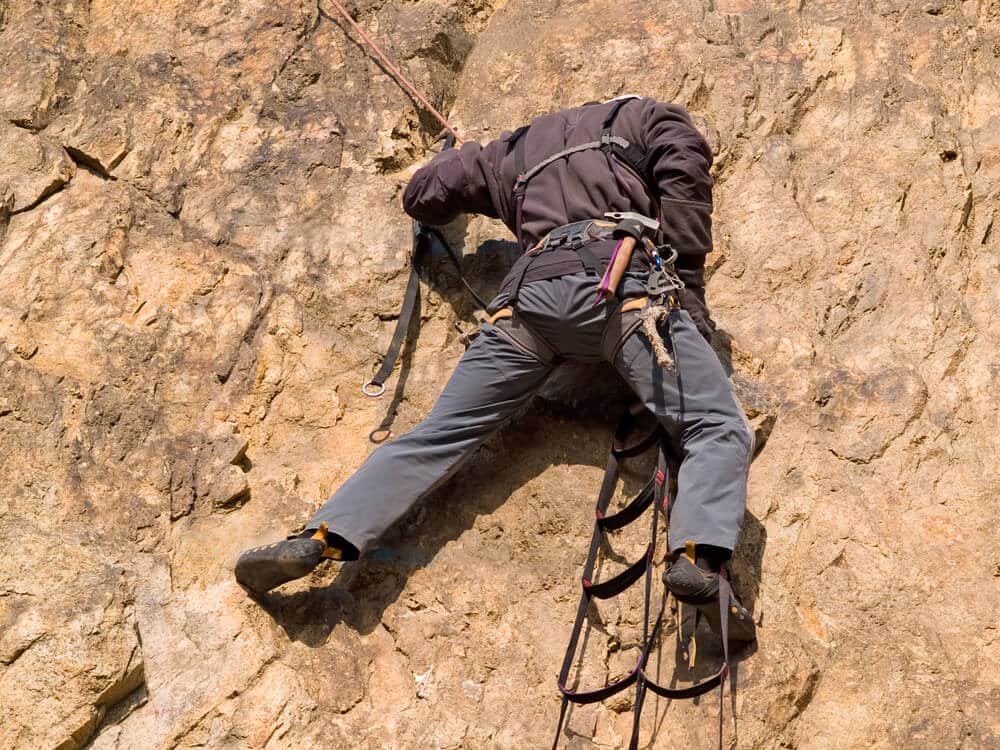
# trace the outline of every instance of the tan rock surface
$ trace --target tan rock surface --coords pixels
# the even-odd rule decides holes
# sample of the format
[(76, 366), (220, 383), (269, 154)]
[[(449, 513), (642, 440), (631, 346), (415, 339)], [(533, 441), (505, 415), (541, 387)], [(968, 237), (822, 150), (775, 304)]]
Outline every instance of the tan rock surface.
[[(0, 748), (542, 747), (550, 743), (559, 704), (554, 682), (570, 625), (609, 428), (606, 417), (542, 405), (488, 443), (462, 472), (357, 565), (325, 569), (276, 593), (267, 611), (248, 600), (231, 578), (238, 550), (293, 530), (363, 459), (388, 404), (358, 393), (388, 341), (405, 282), (409, 232), (390, 173), (423, 156), (437, 128), (359, 47), (323, 0), (0, 2), (0, 566)], [(551, 108), (635, 91), (688, 105), (717, 151), (716, 245), (709, 288), (722, 349), (769, 440), (752, 469), (749, 514), (735, 572), (761, 623), (759, 648), (740, 662), (726, 740), (746, 748), (997, 747), (1000, 451), (1000, 231), (1000, 6), (993, 0), (859, 6), (841, 1), (789, 4), (576, 1), (356, 3), (350, 9), (467, 135), (486, 138)], [(397, 431), (425, 415), (462, 350), (454, 321), (471, 322), (472, 309), (445, 263), (424, 287), (423, 330), (408, 357)], [(601, 606), (583, 670), (596, 682), (627, 671), (639, 631), (639, 597)], [(714, 747), (718, 703), (648, 705), (644, 727), (656, 747)], [(629, 731), (628, 699), (572, 711), (568, 747), (623, 747)], [(465, 232), (466, 269), (483, 290), (492, 289), (510, 259), (503, 227), (476, 219)], [(643, 540), (628, 535), (617, 548), (635, 555)]]

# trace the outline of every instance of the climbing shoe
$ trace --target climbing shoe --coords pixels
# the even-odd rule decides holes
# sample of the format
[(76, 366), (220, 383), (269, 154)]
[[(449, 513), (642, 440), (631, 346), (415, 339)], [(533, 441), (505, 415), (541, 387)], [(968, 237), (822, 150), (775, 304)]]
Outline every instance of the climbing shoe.
[[(665, 585), (678, 601), (693, 606), (707, 621), (714, 632), (721, 635), (722, 629), (720, 619), (719, 596), (720, 587), (719, 582), (720, 574), (697, 566), (692, 559), (693, 554), (680, 555), (663, 576)], [(729, 640), (746, 642), (756, 640), (756, 630), (752, 615), (739, 601), (734, 593), (730, 592), (728, 627)]]
[(328, 545), (326, 524), (322, 524), (309, 536), (292, 537), (275, 543), (245, 550), (238, 558), (235, 567), (235, 576), (238, 583), (252, 595), (261, 595), (280, 585), (307, 575), (324, 559), (340, 559), (341, 555), (338, 549)]

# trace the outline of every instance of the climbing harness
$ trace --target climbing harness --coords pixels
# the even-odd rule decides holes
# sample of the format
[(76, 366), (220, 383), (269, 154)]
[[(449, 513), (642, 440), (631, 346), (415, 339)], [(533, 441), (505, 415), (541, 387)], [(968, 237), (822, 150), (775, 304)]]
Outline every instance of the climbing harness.
[[(630, 265), (634, 248), (641, 246), (646, 254), (650, 269), (647, 294), (654, 306), (662, 306), (669, 293), (684, 287), (673, 267), (678, 254), (667, 244), (656, 244), (662, 237), (660, 221), (634, 212), (608, 212), (603, 219), (615, 219), (616, 225), (598, 219), (568, 224), (551, 231), (544, 239), (526, 252), (529, 257), (522, 265), (511, 286), (509, 300), (516, 303), (520, 286), (537, 256), (559, 247), (576, 250), (587, 272), (601, 276), (597, 302), (609, 299), (615, 295), (623, 277)], [(572, 146), (550, 155), (531, 167), (527, 167), (525, 149), (529, 126), (523, 126), (508, 136), (508, 145), (513, 147), (516, 178), (510, 195), (514, 205), (514, 229), (519, 245), (523, 247), (523, 201), (529, 182), (547, 167), (557, 161), (583, 151), (600, 150), (605, 153), (609, 166), (620, 186), (627, 194), (628, 188), (621, 176), (618, 166), (619, 162), (631, 170), (640, 181), (649, 196), (656, 195), (655, 182), (650, 171), (649, 156), (640, 146), (612, 133), (615, 120), (623, 107), (630, 101), (641, 97), (628, 95), (617, 98), (602, 122), (601, 136), (598, 140)], [(603, 273), (587, 246), (590, 241), (609, 238), (619, 240)]]
[[(596, 504), (594, 529), (582, 576), (582, 593), (557, 683), (562, 699), (556, 732), (552, 747), (557, 749), (569, 704), (588, 704), (603, 701), (635, 685), (632, 732), (629, 746), (630, 750), (638, 749), (641, 714), (647, 690), (667, 699), (691, 699), (720, 687), (720, 744), (725, 680), (729, 673), (728, 621), (731, 592), (725, 572), (720, 570), (719, 587), (719, 618), (723, 649), (723, 663), (719, 670), (707, 678), (685, 688), (670, 688), (657, 683), (645, 672), (649, 658), (664, 628), (664, 615), (670, 594), (665, 590), (651, 623), (654, 564), (658, 535), (659, 515), (663, 514), (665, 523), (669, 520), (671, 500), (671, 462), (668, 458), (667, 437), (660, 425), (629, 447), (626, 443), (643, 408), (637, 405), (628, 409), (618, 424)], [(582, 690), (569, 688), (569, 678), (589, 608), (594, 599), (608, 599), (623, 592), (645, 575), (642, 642), (635, 666), (625, 677), (597, 688)], [(605, 581), (594, 581), (594, 573), (602, 541), (609, 532), (619, 530), (640, 518), (652, 506), (650, 539), (644, 554), (620, 573)], [(637, 496), (616, 513), (607, 513), (618, 480), (621, 460), (638, 456), (655, 447), (657, 451), (656, 467), (653, 476)], [(693, 641), (688, 648), (693, 662), (694, 649)]]
[(522, 210), (524, 197), (529, 181), (552, 163), (576, 153), (589, 150), (602, 150), (606, 155), (611, 169), (620, 185), (627, 190), (616, 164), (614, 156), (635, 173), (647, 190), (650, 182), (648, 156), (640, 147), (623, 138), (612, 134), (613, 124), (623, 106), (630, 101), (642, 97), (629, 95), (617, 99), (602, 123), (602, 131), (599, 140), (572, 146), (547, 157), (530, 168), (526, 167), (525, 142), (530, 125), (519, 128), (507, 137), (508, 144), (513, 146), (516, 176), (511, 195), (515, 205), (515, 232), (520, 247), (524, 246), (522, 230)]
[(537, 245), (526, 252), (523, 259), (519, 261), (520, 268), (516, 272), (508, 289), (508, 303), (514, 305), (518, 300), (520, 289), (534, 260), (543, 254), (561, 249), (574, 251), (588, 274), (600, 276), (602, 271), (601, 260), (587, 247), (590, 242), (611, 239), (616, 226), (614, 223), (595, 219), (589, 219), (560, 226), (550, 231)]

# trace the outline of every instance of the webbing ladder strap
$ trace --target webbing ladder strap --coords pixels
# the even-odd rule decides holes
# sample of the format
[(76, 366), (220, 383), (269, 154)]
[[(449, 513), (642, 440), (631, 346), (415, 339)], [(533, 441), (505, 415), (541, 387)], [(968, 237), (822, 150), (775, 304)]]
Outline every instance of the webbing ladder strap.
[[(637, 409), (629, 409), (619, 422), (596, 504), (594, 529), (584, 568), (580, 602), (558, 678), (558, 688), (563, 695), (553, 749), (557, 748), (569, 703), (588, 704), (602, 701), (634, 685), (636, 689), (630, 750), (638, 747), (641, 713), (647, 689), (667, 699), (687, 699), (699, 696), (719, 686), (722, 692), (729, 670), (728, 620), (731, 592), (724, 571), (719, 576), (719, 605), (724, 657), (722, 667), (710, 677), (685, 688), (668, 688), (657, 683), (645, 673), (645, 668), (663, 625), (668, 594), (664, 593), (653, 623), (650, 627), (655, 552), (659, 516), (669, 517), (670, 501), (665, 433), (659, 425), (632, 446), (626, 446), (625, 442), (633, 428)], [(605, 599), (619, 594), (645, 574), (642, 645), (636, 664), (628, 674), (619, 680), (591, 690), (569, 690), (567, 684), (590, 604), (593, 599)], [(650, 541), (643, 556), (614, 577), (602, 582), (593, 582), (594, 571), (602, 539), (606, 532), (622, 528), (640, 517), (652, 505)], [(621, 510), (609, 515), (607, 511), (618, 480), (620, 460), (640, 455), (655, 446), (657, 450), (657, 462), (654, 475), (644, 488)], [(723, 693), (720, 691), (720, 734)]]

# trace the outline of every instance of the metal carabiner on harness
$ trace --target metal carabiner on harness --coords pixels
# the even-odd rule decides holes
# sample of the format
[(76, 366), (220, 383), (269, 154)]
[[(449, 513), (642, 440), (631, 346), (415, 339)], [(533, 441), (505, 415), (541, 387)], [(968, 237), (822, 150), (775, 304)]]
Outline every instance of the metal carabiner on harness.
[[(652, 259), (652, 265), (647, 282), (647, 295), (655, 305), (661, 303), (664, 297), (670, 293), (684, 288), (684, 283), (679, 277), (674, 269), (674, 263), (678, 257), (678, 252), (668, 244), (652, 248), (649, 252)], [(669, 253), (665, 260), (661, 254), (661, 250)]]

